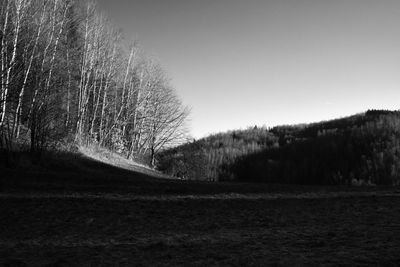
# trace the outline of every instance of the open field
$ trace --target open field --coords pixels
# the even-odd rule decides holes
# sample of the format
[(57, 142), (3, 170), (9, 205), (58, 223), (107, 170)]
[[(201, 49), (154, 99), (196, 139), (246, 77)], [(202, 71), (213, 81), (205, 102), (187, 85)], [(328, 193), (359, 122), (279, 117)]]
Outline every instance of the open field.
[(0, 206), (0, 264), (7, 266), (260, 266), (271, 265), (280, 266), (297, 265), (308, 266), (365, 265), (396, 266), (400, 265), (400, 190), (396, 188), (369, 187), (363, 188), (337, 187), (318, 187), (245, 184), (212, 184), (161, 179), (117, 169), (86, 159), (73, 168), (57, 171), (53, 169), (45, 172), (40, 170), (7, 170), (1, 179)]

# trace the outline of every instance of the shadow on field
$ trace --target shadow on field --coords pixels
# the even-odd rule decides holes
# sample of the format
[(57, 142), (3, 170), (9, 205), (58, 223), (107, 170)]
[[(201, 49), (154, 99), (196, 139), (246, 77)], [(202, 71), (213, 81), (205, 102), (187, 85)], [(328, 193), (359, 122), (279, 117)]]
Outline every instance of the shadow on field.
[[(87, 158), (79, 154), (48, 154), (35, 164), (25, 155), (13, 155), (15, 165), (1, 168), (0, 189), (0, 266), (239, 266), (330, 266), (345, 265), (349, 266), (366, 265), (399, 266), (398, 250), (400, 229), (398, 224), (400, 211), (400, 199), (396, 187), (326, 187), (261, 184), (216, 183), (198, 182), (156, 178), (139, 172), (129, 171)], [(281, 191), (286, 194), (284, 198), (251, 198), (252, 194), (263, 193), (268, 196)], [(311, 197), (291, 198), (287, 195), (312, 192)], [(376, 192), (387, 190), (393, 194), (354, 194), (354, 192)], [(351, 194), (328, 197), (328, 192), (351, 192)], [(217, 194), (227, 194), (219, 198)]]
[(32, 160), (28, 154), (16, 153), (11, 156), (13, 162), (7, 166), (0, 164), (1, 171), (0, 184), (0, 192), (5, 193), (97, 193), (106, 193), (148, 195), (191, 195), (234, 194), (249, 194), (282, 192), (289, 193), (320, 192), (320, 193), (329, 192), (358, 191), (362, 192), (369, 191), (379, 191), (394, 190), (389, 187), (381, 187), (315, 186), (245, 183), (234, 183), (230, 182), (222, 183), (193, 181), (159, 178), (154, 175), (120, 168), (88, 158), (78, 153), (48, 153), (42, 156), (40, 160)]

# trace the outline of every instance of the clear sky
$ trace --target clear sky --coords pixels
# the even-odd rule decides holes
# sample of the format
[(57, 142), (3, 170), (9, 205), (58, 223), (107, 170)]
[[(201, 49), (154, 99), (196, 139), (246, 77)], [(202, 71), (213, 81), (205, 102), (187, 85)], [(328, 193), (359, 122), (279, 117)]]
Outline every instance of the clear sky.
[(114, 0), (105, 1), (127, 34), (137, 36), (147, 52), (156, 55), (171, 78), (172, 83), (185, 103), (192, 108), (191, 123), (192, 135), (197, 138), (211, 133), (257, 125), (270, 126), (318, 121), (340, 117), (364, 111), (370, 108), (400, 109), (400, 0), (394, 0)]

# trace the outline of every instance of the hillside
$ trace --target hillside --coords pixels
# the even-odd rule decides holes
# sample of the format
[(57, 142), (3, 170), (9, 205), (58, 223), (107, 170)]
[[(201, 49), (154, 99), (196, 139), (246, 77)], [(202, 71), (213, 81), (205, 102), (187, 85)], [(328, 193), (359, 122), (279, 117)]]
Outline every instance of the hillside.
[(192, 180), (259, 182), (297, 184), (323, 184), (327, 185), (350, 184), (383, 184), (398, 185), (400, 181), (400, 111), (370, 110), (364, 113), (334, 120), (308, 124), (289, 126), (280, 126), (269, 129), (255, 127), (250, 129), (233, 131), (214, 135), (165, 151), (159, 157), (159, 169), (169, 174)]

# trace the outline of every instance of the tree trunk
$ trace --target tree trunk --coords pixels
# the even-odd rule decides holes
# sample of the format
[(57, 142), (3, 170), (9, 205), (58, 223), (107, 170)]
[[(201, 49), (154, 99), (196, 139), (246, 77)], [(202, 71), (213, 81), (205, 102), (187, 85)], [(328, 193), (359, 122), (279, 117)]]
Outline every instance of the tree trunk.
[(18, 138), (20, 133), (20, 127), (22, 112), (22, 107), (25, 90), (27, 82), (35, 55), (36, 49), (39, 41), (45, 16), (46, 3), (44, 3), (42, 12), (39, 24), (38, 29), (33, 48), (32, 49), (31, 56), (29, 60), (28, 66), (25, 72), (24, 78), (21, 90), (18, 97), (18, 103), (17, 107), (15, 111), (15, 118), (14, 122), (13, 133), (15, 134), (16, 138)]

